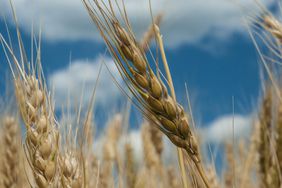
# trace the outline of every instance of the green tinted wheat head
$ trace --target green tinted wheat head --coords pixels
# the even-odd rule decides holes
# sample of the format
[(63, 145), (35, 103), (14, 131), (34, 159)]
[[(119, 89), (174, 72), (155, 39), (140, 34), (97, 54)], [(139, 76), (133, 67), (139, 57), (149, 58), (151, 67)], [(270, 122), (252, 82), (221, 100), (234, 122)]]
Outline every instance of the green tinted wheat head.
[[(201, 158), (199, 152), (198, 145), (189, 125), (187, 117), (182, 106), (176, 102), (175, 97), (169, 93), (166, 86), (163, 82), (160, 77), (156, 75), (149, 63), (145, 53), (138, 43), (133, 33), (127, 18), (125, 10), (120, 10), (120, 12), (125, 21), (126, 27), (122, 26), (121, 22), (117, 18), (117, 17), (110, 0), (108, 6), (102, 1), (94, 0), (94, 5), (87, 0), (83, 0), (89, 14), (99, 30), (118, 68), (120, 73), (126, 82), (130, 91), (136, 98), (141, 111), (149, 120), (153, 121), (162, 132), (178, 147), (184, 149), (197, 167), (207, 187), (209, 185), (201, 166)], [(158, 26), (154, 26), (154, 30), (156, 34), (159, 34)]]

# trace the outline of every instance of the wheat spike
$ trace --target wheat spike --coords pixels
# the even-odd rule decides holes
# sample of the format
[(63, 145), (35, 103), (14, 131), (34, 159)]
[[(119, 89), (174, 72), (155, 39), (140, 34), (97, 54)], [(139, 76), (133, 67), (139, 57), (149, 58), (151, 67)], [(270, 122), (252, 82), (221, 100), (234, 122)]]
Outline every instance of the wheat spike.
[[(276, 153), (278, 166), (279, 170), (279, 174), (281, 174), (282, 172), (282, 105), (281, 103), (277, 104), (279, 105), (278, 107), (276, 127), (275, 126), (276, 130)], [(281, 181), (279, 177), (279, 181), (281, 185)]]
[[(184, 149), (190, 156), (197, 167), (200, 174), (208, 188), (208, 182), (201, 166), (201, 161), (197, 142), (191, 131), (187, 117), (182, 106), (175, 101), (168, 91), (165, 85), (159, 77), (154, 72), (148, 61), (146, 55), (137, 42), (125, 15), (124, 18), (127, 28), (122, 26), (120, 22), (116, 17), (111, 1), (109, 1), (109, 7), (97, 0), (94, 0), (94, 5), (86, 0), (83, 0), (90, 16), (100, 31), (100, 33), (104, 40), (121, 74), (125, 80), (129, 89), (136, 98), (140, 109), (145, 116), (156, 124), (161, 131), (178, 147)], [(159, 33), (158, 27), (155, 24), (154, 29), (155, 33)], [(93, 9), (95, 5), (97, 9)]]
[(259, 120), (260, 120), (260, 126), (259, 141), (258, 145), (257, 150), (259, 157), (259, 167), (261, 178), (261, 183), (263, 187), (271, 187), (276, 185), (277, 183), (277, 170), (273, 165), (273, 159), (271, 147), (272, 147), (271, 143), (272, 137), (272, 124), (273, 112), (272, 114), (273, 108), (273, 102), (272, 89), (271, 87), (266, 90), (266, 93), (263, 99)]
[(36, 183), (38, 187), (47, 187), (54, 184), (57, 170), (58, 151), (58, 147), (59, 135), (55, 127), (55, 120), (53, 116), (53, 111), (48, 105), (49, 103), (48, 98), (44, 91), (43, 87), (35, 77), (36, 76), (31, 76), (25, 75), (24, 79), (16, 79), (15, 84), (17, 100), (22, 116), (24, 122), (26, 126), (27, 132), (25, 148), (26, 149), (29, 162), (33, 170)]
[(3, 143), (4, 149), (2, 165), (3, 166), (2, 173), (3, 182), (2, 186), (5, 188), (15, 188), (20, 186), (22, 174), (20, 165), (21, 161), (20, 160), (21, 153), (19, 129), (18, 124), (14, 117), (10, 116), (6, 116), (3, 121), (4, 131), (3, 137), (4, 141)]
[(130, 143), (126, 143), (125, 148), (125, 152), (126, 170), (126, 174), (127, 186), (128, 188), (133, 187), (134, 187), (136, 181), (137, 171), (135, 166), (135, 162), (134, 158), (133, 149)]
[(106, 137), (103, 147), (103, 162), (102, 164), (103, 168), (101, 168), (101, 172), (99, 180), (99, 185), (102, 187), (110, 187), (114, 185), (113, 174), (113, 167), (116, 161), (116, 163), (118, 163), (118, 159), (117, 144), (120, 137), (121, 132), (122, 120), (122, 115), (120, 114), (116, 114), (111, 120), (108, 124), (107, 133), (106, 131), (105, 139)]

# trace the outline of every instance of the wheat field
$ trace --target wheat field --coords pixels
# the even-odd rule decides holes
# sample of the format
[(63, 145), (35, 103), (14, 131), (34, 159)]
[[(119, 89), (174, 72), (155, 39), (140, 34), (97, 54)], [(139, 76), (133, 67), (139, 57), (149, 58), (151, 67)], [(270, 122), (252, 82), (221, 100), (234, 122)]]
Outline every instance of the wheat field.
[[(194, 124), (191, 109), (187, 113), (186, 104), (182, 104), (177, 100), (174, 82), (170, 69), (174, 65), (167, 60), (161, 25), (163, 14), (152, 17), (152, 23), (141, 39), (137, 38), (132, 27), (123, 1), (82, 0), (81, 2), (93, 25), (97, 29), (118, 72), (125, 84), (125, 88), (121, 87), (115, 78), (111, 78), (127, 98), (130, 104), (114, 113), (110, 114), (103, 132), (97, 135), (98, 128), (95, 123), (95, 115), (94, 111), (96, 86), (92, 86), (91, 97), (86, 106), (78, 105), (71, 118), (63, 113), (64, 122), (59, 119), (55, 108), (54, 95), (55, 91), (47, 84), (41, 59), (41, 33), (36, 37), (32, 37), (33, 54), (29, 54), (26, 49), (27, 45), (23, 39), (17, 17), (17, 11), (10, 0), (17, 37), (0, 33), (0, 38), (5, 58), (9, 66), (9, 76), (6, 88), (10, 93), (5, 94), (1, 100), (0, 114), (1, 136), (0, 178), (0, 187), (6, 188), (27, 187), (45, 188), (49, 187), (78, 188), (108, 188), (112, 187), (145, 188), (149, 187), (175, 188), (182, 187), (186, 188), (195, 187), (218, 188), (222, 187), (257, 188), (278, 188), (282, 186), (282, 132), (282, 112), (281, 79), (279, 66), (281, 62), (282, 24), (278, 17), (259, 4), (258, 5), (262, 11), (260, 15), (247, 18), (250, 37), (253, 41), (265, 78), (261, 79), (262, 95), (256, 102), (259, 107), (252, 120), (251, 134), (245, 139), (240, 140), (235, 145), (231, 137), (224, 145), (223, 155), (227, 164), (219, 171), (214, 161), (207, 161), (206, 153), (202, 152), (202, 141)], [(138, 114), (142, 116), (142, 121), (139, 126), (141, 131), (142, 156), (134, 155), (135, 146), (129, 138), (130, 117), (129, 106), (137, 109)], [(167, 162), (164, 158), (164, 149), (168, 143), (174, 148), (171, 154), (173, 162)], [(154, 55), (151, 51), (152, 42), (158, 50), (158, 54)], [(13, 46), (11, 40), (17, 41), (18, 46)]]

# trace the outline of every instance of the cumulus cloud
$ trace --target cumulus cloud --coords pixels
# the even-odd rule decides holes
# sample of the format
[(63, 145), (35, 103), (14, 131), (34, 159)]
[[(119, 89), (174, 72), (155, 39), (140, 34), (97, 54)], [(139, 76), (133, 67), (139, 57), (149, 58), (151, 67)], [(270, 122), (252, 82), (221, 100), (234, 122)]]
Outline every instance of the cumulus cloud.
[[(82, 93), (83, 95), (82, 105), (86, 106), (89, 102), (92, 95), (93, 89), (97, 81), (98, 75), (102, 61), (107, 65), (111, 73), (119, 84), (122, 85), (122, 79), (119, 75), (119, 73), (114, 63), (111, 59), (103, 58), (99, 58), (91, 61), (80, 60), (74, 61), (67, 67), (63, 69), (58, 70), (49, 76), (48, 81), (50, 87), (54, 89), (54, 96), (56, 107), (61, 107), (62, 105), (66, 105), (67, 100), (70, 99), (71, 106), (79, 104)], [(112, 79), (112, 77), (107, 69), (103, 66), (98, 82), (97, 88), (95, 94), (95, 104), (104, 107), (108, 107), (116, 102), (121, 96), (121, 92), (115, 84)]]
[[(177, 2), (169, 0), (152, 0), (152, 8), (154, 13), (165, 12), (165, 18), (162, 23), (161, 27), (166, 45), (170, 47), (189, 42), (194, 43), (209, 35), (215, 37), (224, 39), (235, 31), (240, 31), (244, 28), (242, 18), (248, 13), (256, 14), (258, 10), (255, 0), (178, 0)], [(99, 34), (91, 22), (81, 1), (77, 0), (42, 0), (38, 1), (30, 0), (16, 0), (14, 2), (20, 23), (26, 31), (30, 30), (32, 21), (37, 28), (41, 21), (45, 37), (50, 40), (61, 40), (65, 39), (70, 40), (89, 39), (100, 40)], [(132, 0), (128, 1), (125, 0), (128, 13), (134, 29), (139, 37), (145, 31), (150, 22), (149, 1)], [(9, 12), (8, 1), (4, 0), (0, 0), (0, 5), (1, 9), (7, 17), (11, 17)], [(262, 0), (267, 7), (274, 2), (273, 0)]]
[(208, 125), (207, 124), (206, 128), (200, 130), (200, 134), (202, 139), (205, 143), (214, 144), (220, 144), (229, 141), (233, 138), (233, 133), (235, 138), (243, 138), (249, 135), (251, 130), (252, 126), (251, 122), (252, 120), (251, 116), (235, 115), (226, 115), (221, 117), (220, 117)]

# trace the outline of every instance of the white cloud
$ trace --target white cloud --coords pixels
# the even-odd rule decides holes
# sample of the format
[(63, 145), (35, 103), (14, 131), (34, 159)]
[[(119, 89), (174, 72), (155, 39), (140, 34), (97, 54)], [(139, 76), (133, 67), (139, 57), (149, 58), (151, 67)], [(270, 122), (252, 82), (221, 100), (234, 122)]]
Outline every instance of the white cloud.
[[(170, 0), (151, 0), (154, 13), (165, 12), (165, 18), (161, 26), (165, 41), (167, 46), (176, 46), (185, 42), (194, 43), (206, 36), (211, 35), (215, 37), (224, 39), (235, 31), (240, 31), (244, 28), (242, 18), (245, 13), (257, 13), (257, 6), (253, 0), (178, 0), (177, 2)], [(17, 15), (20, 21), (20, 25), (26, 30), (30, 30), (32, 19), (37, 27), (39, 22), (42, 22), (45, 37), (50, 40), (58, 40), (65, 39), (69, 40), (90, 39), (99, 39), (99, 33), (97, 32), (80, 0), (15, 0), (14, 2), (16, 9)], [(150, 21), (149, 4), (149, 0), (133, 0), (127, 1), (125, 0), (128, 13), (133, 26), (139, 37), (146, 29)], [(0, 0), (0, 4), (1, 10), (4, 10), (4, 15), (8, 15), (9, 6), (6, 0)], [(273, 4), (273, 0), (261, 0), (267, 5)], [(245, 8), (240, 9), (241, 5)]]
[[(56, 107), (60, 107), (67, 104), (68, 96), (70, 100), (71, 106), (79, 104), (82, 93), (83, 95), (83, 99), (82, 104), (86, 107), (89, 102), (92, 95), (93, 89), (96, 83), (99, 71), (102, 61), (106, 63), (111, 73), (116, 79), (119, 84), (122, 84), (122, 79), (119, 75), (119, 73), (114, 63), (111, 59), (105, 58), (99, 58), (93, 61), (78, 60), (73, 62), (68, 66), (64, 69), (59, 70), (55, 72), (49, 76), (48, 81), (50, 88), (54, 88), (55, 96), (54, 96)], [(121, 92), (118, 88), (113, 81), (112, 77), (104, 65), (103, 65), (101, 73), (98, 82), (98, 86), (95, 93), (95, 104), (104, 107), (108, 107), (116, 102), (121, 96)]]
[(201, 138), (204, 142), (209, 144), (213, 143), (218, 144), (226, 142), (232, 140), (233, 136), (233, 133), (235, 138), (243, 138), (249, 135), (252, 127), (252, 120), (251, 116), (234, 115), (226, 115), (216, 119), (215, 121), (206, 126), (206, 128), (201, 129), (200, 132)]

